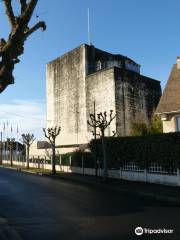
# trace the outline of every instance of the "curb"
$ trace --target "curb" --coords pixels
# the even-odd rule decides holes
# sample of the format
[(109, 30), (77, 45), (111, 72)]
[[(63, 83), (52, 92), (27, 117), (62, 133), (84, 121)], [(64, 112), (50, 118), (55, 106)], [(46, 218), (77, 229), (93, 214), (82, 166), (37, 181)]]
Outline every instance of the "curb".
[(9, 166), (2, 166), (1, 164), (0, 168), (3, 168), (13, 170), (19, 172), (27, 173), (31, 174), (38, 175), (42, 176), (44, 174), (41, 172), (34, 172), (29, 170), (21, 169), (21, 167), (17, 167), (17, 168)]

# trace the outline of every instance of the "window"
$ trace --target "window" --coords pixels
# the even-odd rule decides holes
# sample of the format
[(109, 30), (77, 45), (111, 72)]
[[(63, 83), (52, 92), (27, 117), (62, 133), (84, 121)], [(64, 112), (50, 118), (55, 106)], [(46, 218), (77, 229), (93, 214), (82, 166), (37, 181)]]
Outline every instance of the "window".
[(176, 118), (176, 131), (180, 132), (180, 116), (179, 116), (177, 117)]
[(102, 68), (102, 64), (100, 60), (96, 62), (96, 71), (103, 69)]

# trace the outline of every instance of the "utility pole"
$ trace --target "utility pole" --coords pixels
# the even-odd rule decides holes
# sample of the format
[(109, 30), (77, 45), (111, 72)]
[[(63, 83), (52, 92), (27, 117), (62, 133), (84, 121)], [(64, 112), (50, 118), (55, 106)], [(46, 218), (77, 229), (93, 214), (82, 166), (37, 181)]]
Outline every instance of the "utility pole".
[[(97, 155), (97, 146), (96, 139), (97, 133), (96, 129), (97, 129), (96, 125), (94, 125), (94, 130), (93, 135), (94, 133), (95, 147), (95, 176), (99, 175), (98, 174), (98, 170)], [(96, 121), (96, 104), (94, 100), (94, 115)]]

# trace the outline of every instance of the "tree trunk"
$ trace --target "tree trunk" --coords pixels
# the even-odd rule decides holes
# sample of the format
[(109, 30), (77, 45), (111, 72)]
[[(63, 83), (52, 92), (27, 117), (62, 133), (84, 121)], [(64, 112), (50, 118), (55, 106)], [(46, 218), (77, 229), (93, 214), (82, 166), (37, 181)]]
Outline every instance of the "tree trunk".
[(0, 160), (0, 165), (2, 165), (3, 159), (3, 143), (1, 141), (1, 147)]
[(103, 159), (103, 180), (106, 180), (108, 175), (107, 166), (106, 151), (104, 137), (104, 131), (102, 131), (102, 138), (101, 136), (102, 141), (102, 145)]
[(10, 150), (10, 165), (13, 166), (13, 159), (12, 154), (13, 156), (12, 152), (13, 154), (13, 149), (11, 145)]
[(55, 164), (56, 166), (55, 157), (55, 141), (52, 146), (52, 174), (56, 174), (56, 167)]
[(0, 155), (0, 165), (2, 165), (3, 157), (3, 148), (2, 135), (2, 131), (0, 135), (1, 135), (1, 141), (0, 148), (1, 146), (0, 152), (1, 150)]
[(27, 147), (26, 159), (27, 165), (27, 169), (29, 169), (29, 147)]

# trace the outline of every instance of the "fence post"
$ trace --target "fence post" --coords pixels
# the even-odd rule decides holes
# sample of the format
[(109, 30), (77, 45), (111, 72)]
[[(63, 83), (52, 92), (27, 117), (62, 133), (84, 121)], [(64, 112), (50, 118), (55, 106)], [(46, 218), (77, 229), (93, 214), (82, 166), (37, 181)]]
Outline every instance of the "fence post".
[(180, 171), (178, 167), (177, 170), (177, 186), (180, 186)]
[(45, 157), (46, 156), (42, 156), (41, 167), (43, 169), (44, 169)]
[(44, 158), (44, 169), (46, 165), (46, 155)]
[(62, 168), (62, 156), (60, 154), (59, 165), (60, 163), (60, 168)]
[(71, 155), (69, 155), (69, 166), (71, 166)]
[(147, 169), (144, 169), (144, 180), (146, 184), (147, 182)]
[(119, 173), (119, 177), (121, 181), (122, 179), (122, 168), (120, 166)]
[(70, 172), (70, 168), (72, 163), (72, 159), (70, 154), (69, 156), (69, 167), (68, 172)]
[(82, 155), (81, 159), (82, 167), (82, 173), (84, 176), (84, 157)]
[(38, 169), (40, 169), (40, 157), (38, 155)]

